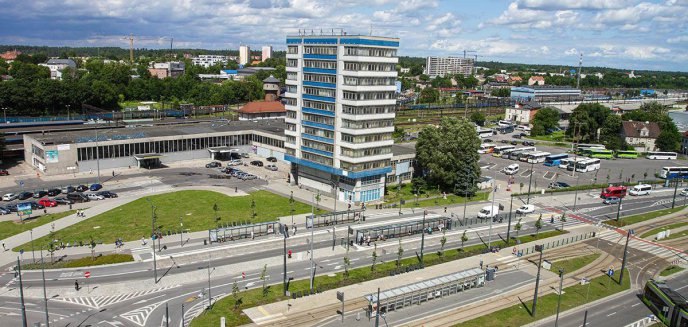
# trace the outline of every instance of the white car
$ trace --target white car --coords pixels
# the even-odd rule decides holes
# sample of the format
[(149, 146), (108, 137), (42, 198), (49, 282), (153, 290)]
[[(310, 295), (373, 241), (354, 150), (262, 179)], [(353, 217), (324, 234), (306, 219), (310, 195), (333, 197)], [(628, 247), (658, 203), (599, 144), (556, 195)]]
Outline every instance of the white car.
[(85, 195), (87, 196), (89, 200), (103, 200), (104, 198), (104, 196), (96, 194), (97, 193), (89, 193)]
[(228, 164), (228, 166), (241, 166), (243, 163), (241, 159), (235, 159), (231, 160)]
[(534, 205), (526, 204), (517, 209), (516, 212), (518, 214), (525, 214), (532, 213), (536, 210), (535, 209)]
[(504, 173), (507, 175), (513, 175), (519, 172), (519, 165), (517, 164), (511, 164), (503, 169)]
[(681, 197), (682, 196), (688, 196), (688, 188), (684, 189), (680, 192)]
[(277, 166), (273, 164), (268, 164), (270, 165), (266, 165), (265, 168), (272, 171), (277, 171), (278, 169), (278, 167)]
[(5, 201), (12, 201), (18, 198), (18, 195), (14, 193), (10, 193), (3, 195), (2, 200)]

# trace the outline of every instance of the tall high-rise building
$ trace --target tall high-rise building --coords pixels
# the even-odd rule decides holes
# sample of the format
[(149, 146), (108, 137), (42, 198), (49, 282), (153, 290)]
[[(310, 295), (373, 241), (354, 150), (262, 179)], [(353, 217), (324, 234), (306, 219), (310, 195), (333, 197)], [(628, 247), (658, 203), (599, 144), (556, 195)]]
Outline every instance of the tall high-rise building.
[(379, 200), (384, 196), (385, 175), (392, 170), (391, 165), (396, 97), (395, 92), (397, 53), (399, 38), (341, 34), (343, 35), (296, 35), (287, 37), (286, 92), (282, 97), (287, 111), (285, 136), (286, 160), (291, 162), (291, 172), (297, 184), (334, 195), (341, 201), (364, 202)]
[(264, 61), (270, 58), (272, 58), (273, 53), (273, 49), (272, 46), (263, 46), (262, 49), (262, 56), (261, 60)]
[(241, 65), (245, 65), (251, 62), (250, 46), (246, 45), (240, 45), (239, 52), (239, 64)]
[(445, 76), (447, 74), (462, 74), (465, 76), (471, 75), (474, 67), (474, 59), (470, 58), (454, 57), (427, 57), (426, 63), (425, 72), (429, 77)]

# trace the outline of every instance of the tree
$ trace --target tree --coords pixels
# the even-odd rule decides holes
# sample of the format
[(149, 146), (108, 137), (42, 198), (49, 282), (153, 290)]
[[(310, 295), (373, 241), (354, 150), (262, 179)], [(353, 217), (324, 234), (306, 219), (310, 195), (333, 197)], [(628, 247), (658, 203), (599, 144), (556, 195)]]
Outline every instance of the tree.
[(377, 250), (377, 245), (375, 242), (374, 246), (374, 250), (372, 254), (372, 262), (371, 271), (375, 271), (376, 263), (378, 257)]
[(605, 144), (608, 149), (614, 150), (625, 149), (626, 145), (625, 141), (621, 135), (622, 123), (622, 118), (616, 115), (609, 115), (603, 124), (600, 133), (600, 140)]
[[(293, 225), (294, 218), (294, 214), (296, 210), (294, 207), (296, 201), (295, 200), (293, 196), (293, 190), (290, 195), (289, 202), (291, 218), (292, 218), (292, 223)], [(288, 230), (287, 233), (288, 235)]]
[(565, 211), (563, 214), (562, 212), (561, 220), (562, 226), (561, 230), (564, 231), (564, 223), (567, 221)]
[(412, 76), (418, 76), (423, 74), (423, 66), (421, 65), (414, 65), (410, 67), (409, 74)]
[(405, 131), (403, 127), (397, 126), (395, 126), (392, 135), (393, 139), (401, 141), (405, 135)]
[(534, 226), (536, 229), (536, 239), (539, 234), (539, 230), (542, 229), (543, 225), (542, 220), (542, 218), (541, 215), (535, 223)]
[(401, 238), (399, 238), (399, 245), (397, 253), (397, 257), (396, 264), (397, 268), (399, 268), (401, 263), (401, 260), (404, 250), (401, 243)]
[(95, 251), (96, 243), (91, 235), (90, 240), (90, 244), (89, 242), (92, 257), (92, 261), (95, 261)]
[(240, 306), (239, 291), (239, 287), (237, 281), (235, 280), (232, 285), (232, 296), (234, 299), (234, 309), (236, 310)]
[(484, 126), (486, 119), (485, 115), (481, 112), (479, 111), (477, 111), (470, 114), (470, 120), (480, 126)]
[(217, 212), (219, 211), (219, 207), (218, 207), (217, 203), (214, 203), (213, 208), (214, 213), (214, 217), (215, 221), (218, 221), (219, 219)]
[(656, 141), (655, 145), (662, 151), (668, 151), (675, 152), (680, 150), (681, 138), (680, 134), (674, 132), (670, 130), (662, 130), (659, 135)]
[(522, 229), (522, 225), (521, 223), (522, 219), (519, 219), (517, 223), (515, 224), (514, 229), (515, 229), (517, 233), (516, 237), (518, 240), (520, 231)]
[(349, 247), (347, 246), (346, 254), (343, 259), (344, 266), (345, 270), (344, 275), (345, 278), (348, 278), (349, 274), (349, 269), (351, 262), (349, 256)]
[(260, 277), (259, 277), (262, 282), (262, 291), (263, 297), (267, 297), (268, 293), (268, 290), (266, 286), (267, 278), (266, 279), (267, 271), (267, 264), (265, 264), (262, 271), (261, 272)]
[(490, 93), (492, 96), (499, 97), (510, 97), (511, 92), (510, 88), (493, 88)]
[(534, 117), (533, 123), (533, 127), (531, 131), (531, 135), (535, 136), (542, 135), (546, 134), (548, 130), (552, 129), (558, 126), (560, 116), (558, 111), (556, 109), (549, 107), (545, 107), (537, 111)]
[(464, 243), (469, 240), (467, 235), (466, 234), (466, 230), (464, 230), (460, 240), (461, 242), (461, 250), (463, 253), (464, 249)]
[(441, 245), (440, 250), (438, 253), (441, 260), (443, 259), (444, 251), (444, 247), (447, 241), (446, 235), (446, 229), (443, 229), (443, 234), (441, 239), (440, 240)]
[[(416, 158), (420, 174), (429, 181), (444, 191), (455, 190), (454, 185), (468, 186), (468, 193), (475, 193), (475, 183), (480, 176), (480, 169), (478, 165), (479, 155), (477, 151), (481, 143), (475, 131), (475, 127), (469, 122), (455, 118), (442, 118), (439, 127), (427, 126), (420, 132), (416, 145)], [(463, 189), (458, 193), (463, 194)]]
[(432, 87), (428, 86), (421, 90), (419, 97), (419, 102), (422, 103), (436, 103), (439, 101), (439, 97), (440, 95), (438, 90)]
[(569, 120), (569, 124), (570, 128), (567, 129), (566, 134), (577, 141), (584, 142), (591, 142), (596, 140), (598, 130), (604, 123), (610, 114), (610, 110), (602, 104), (594, 103), (582, 103), (574, 109)]

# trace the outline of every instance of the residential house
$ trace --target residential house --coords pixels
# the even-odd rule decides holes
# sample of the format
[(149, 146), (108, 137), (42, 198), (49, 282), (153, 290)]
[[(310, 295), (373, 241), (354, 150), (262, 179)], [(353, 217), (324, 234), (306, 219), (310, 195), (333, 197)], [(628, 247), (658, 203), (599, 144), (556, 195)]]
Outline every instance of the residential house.
[(513, 85), (518, 83), (522, 83), (523, 81), (523, 79), (519, 76), (510, 76), (508, 79), (508, 83)]
[(522, 124), (531, 124), (537, 111), (542, 107), (539, 103), (532, 101), (518, 103), (513, 107), (506, 109), (505, 119)]
[(624, 121), (622, 124), (622, 136), (626, 142), (634, 147), (637, 152), (644, 152), (655, 151), (656, 149), (655, 143), (660, 133), (659, 125), (655, 122), (646, 122)]
[(75, 70), (77, 66), (75, 62), (71, 59), (50, 59), (45, 63), (38, 64), (41, 66), (44, 66), (49, 68), (51, 76), (51, 79), (57, 80), (61, 80), (64, 69), (69, 68)]
[(168, 77), (177, 77), (183, 75), (185, 70), (185, 66), (184, 62), (169, 62), (159, 63), (151, 62), (148, 70), (152, 77), (157, 77), (155, 78), (162, 79)]
[(545, 85), (545, 80), (543, 76), (531, 76), (528, 81), (528, 85)]
[(13, 50), (11, 51), (7, 51), (1, 54), (0, 53), (0, 58), (4, 59), (6, 61), (11, 61), (16, 60), (17, 56), (21, 54), (22, 53), (21, 51)]
[(248, 103), (239, 109), (239, 120), (248, 120), (271, 119), (284, 119), (286, 115), (286, 110), (284, 105), (279, 101), (253, 101)]

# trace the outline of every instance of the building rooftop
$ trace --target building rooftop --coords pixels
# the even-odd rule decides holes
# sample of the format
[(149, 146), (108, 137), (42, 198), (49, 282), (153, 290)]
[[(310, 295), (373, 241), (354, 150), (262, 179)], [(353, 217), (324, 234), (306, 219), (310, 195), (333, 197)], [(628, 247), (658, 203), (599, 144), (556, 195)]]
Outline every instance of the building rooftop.
[[(239, 131), (259, 131), (275, 135), (280, 137), (284, 135), (284, 131), (285, 125), (283, 120), (232, 121), (220, 119), (221, 120), (199, 122), (180, 120), (174, 120), (167, 124), (151, 125), (129, 125), (123, 128), (103, 128), (98, 130), (98, 141), (121, 140), (184, 135), (206, 134), (211, 133)], [(69, 144), (95, 142), (96, 138), (96, 131), (92, 130), (86, 131), (52, 132), (41, 134), (33, 134), (29, 136), (44, 144)]]
[(279, 80), (272, 75), (269, 76), (262, 81), (265, 83), (280, 83), (280, 80)]
[(403, 143), (399, 144), (393, 144), (392, 147), (392, 152), (394, 156), (405, 155), (415, 155), (416, 152), (415, 147), (415, 143)]
[(239, 109), (239, 113), (281, 113), (286, 112), (284, 105), (279, 101), (254, 101), (248, 103)]
[[(622, 121), (623, 131), (623, 135), (627, 137), (646, 138), (656, 138), (660, 135), (660, 130), (659, 125), (655, 122), (644, 122), (626, 121)], [(648, 131), (648, 135), (641, 135), (641, 131), (646, 128)]]
[(566, 86), (546, 85), (530, 85), (528, 86), (512, 87), (512, 91), (514, 89), (525, 89), (544, 90), (579, 90), (570, 86)]
[(67, 65), (71, 67), (76, 67), (76, 63), (71, 59), (49, 59), (46, 63), (46, 64), (51, 65)]

